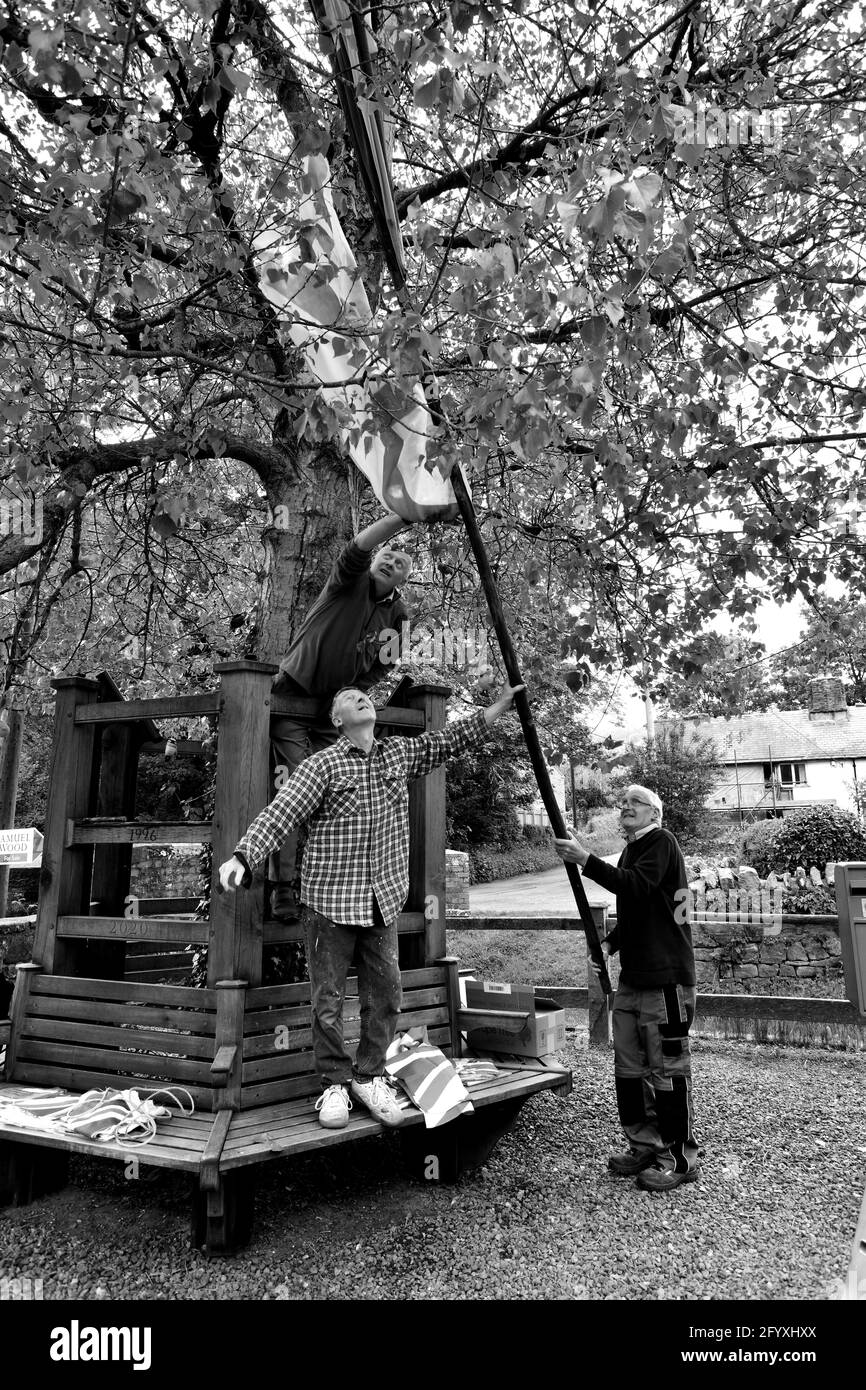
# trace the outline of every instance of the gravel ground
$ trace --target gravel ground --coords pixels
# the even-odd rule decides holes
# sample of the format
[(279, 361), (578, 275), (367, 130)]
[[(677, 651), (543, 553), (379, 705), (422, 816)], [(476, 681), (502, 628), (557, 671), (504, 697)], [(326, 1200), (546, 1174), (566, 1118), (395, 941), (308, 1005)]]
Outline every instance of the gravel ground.
[(702, 1181), (662, 1196), (640, 1192), (631, 1180), (614, 1179), (605, 1168), (606, 1153), (619, 1143), (613, 1100), (611, 1056), (587, 1052), (585, 1029), (573, 1025), (563, 1057), (575, 1072), (575, 1092), (565, 1099), (544, 1094), (531, 1100), (484, 1168), (451, 1188), (412, 1183), (403, 1177), (393, 1134), (261, 1168), (253, 1244), (230, 1260), (210, 1260), (188, 1249), (188, 1184), (178, 1175), (145, 1168), (143, 1181), (125, 1182), (121, 1165), (75, 1159), (70, 1187), (29, 1207), (5, 1210), (0, 1226), (0, 1275), (43, 1278), (45, 1299), (201, 1300), (443, 1299), (830, 1300), (847, 1269), (866, 1171), (863, 1094), (866, 1058), (846, 1053), (697, 1040), (694, 1046), (698, 1132), (706, 1151)]

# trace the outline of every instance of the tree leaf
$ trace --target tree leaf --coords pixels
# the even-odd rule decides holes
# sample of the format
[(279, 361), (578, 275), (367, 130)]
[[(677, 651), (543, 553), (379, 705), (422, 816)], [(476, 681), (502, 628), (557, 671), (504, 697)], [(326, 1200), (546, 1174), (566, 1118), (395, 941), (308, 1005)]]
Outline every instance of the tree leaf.
[(440, 97), (440, 76), (438, 72), (428, 79), (417, 78), (413, 91), (413, 98), (415, 105), (422, 109), (430, 109), (438, 104)]

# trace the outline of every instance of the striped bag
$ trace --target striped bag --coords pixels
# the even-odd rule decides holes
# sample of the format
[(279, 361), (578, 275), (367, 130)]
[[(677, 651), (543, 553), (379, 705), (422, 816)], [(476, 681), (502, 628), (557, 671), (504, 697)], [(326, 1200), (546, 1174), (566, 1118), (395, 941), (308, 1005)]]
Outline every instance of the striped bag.
[(415, 1106), (423, 1112), (426, 1127), (431, 1128), (443, 1125), (461, 1114), (472, 1112), (474, 1108), (468, 1092), (452, 1063), (439, 1048), (429, 1043), (425, 1037), (417, 1037), (409, 1033), (400, 1034), (394, 1039), (386, 1054), (385, 1070), (405, 1091)]

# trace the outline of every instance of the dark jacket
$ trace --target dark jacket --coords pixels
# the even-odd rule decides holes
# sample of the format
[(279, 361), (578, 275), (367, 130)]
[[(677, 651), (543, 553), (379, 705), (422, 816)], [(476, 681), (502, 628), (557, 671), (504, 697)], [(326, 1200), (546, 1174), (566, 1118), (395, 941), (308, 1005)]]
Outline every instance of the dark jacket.
[(274, 688), (329, 700), (341, 687), (352, 686), (366, 691), (392, 671), (378, 659), (383, 645), (382, 633), (388, 630), (399, 634), (408, 614), (397, 590), (382, 599), (378, 598), (370, 575), (371, 553), (350, 542), (340, 554), (323, 589), (308, 611), (283, 661)]
[(657, 827), (627, 844), (616, 867), (591, 854), (582, 873), (616, 894), (617, 926), (608, 938), (610, 952), (620, 951), (622, 983), (638, 989), (649, 989), (677, 983), (687, 986), (695, 985), (694, 955), (687, 915), (687, 873), (681, 850), (673, 834), (661, 827)]

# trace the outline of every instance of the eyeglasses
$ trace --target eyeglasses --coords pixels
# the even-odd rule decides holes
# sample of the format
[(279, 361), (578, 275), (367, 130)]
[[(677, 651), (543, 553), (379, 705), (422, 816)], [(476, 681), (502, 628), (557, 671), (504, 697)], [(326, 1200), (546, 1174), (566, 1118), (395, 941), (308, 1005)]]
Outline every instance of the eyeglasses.
[(632, 798), (627, 798), (621, 804), (621, 809), (636, 806), (646, 806), (652, 808), (652, 803), (642, 799)]

